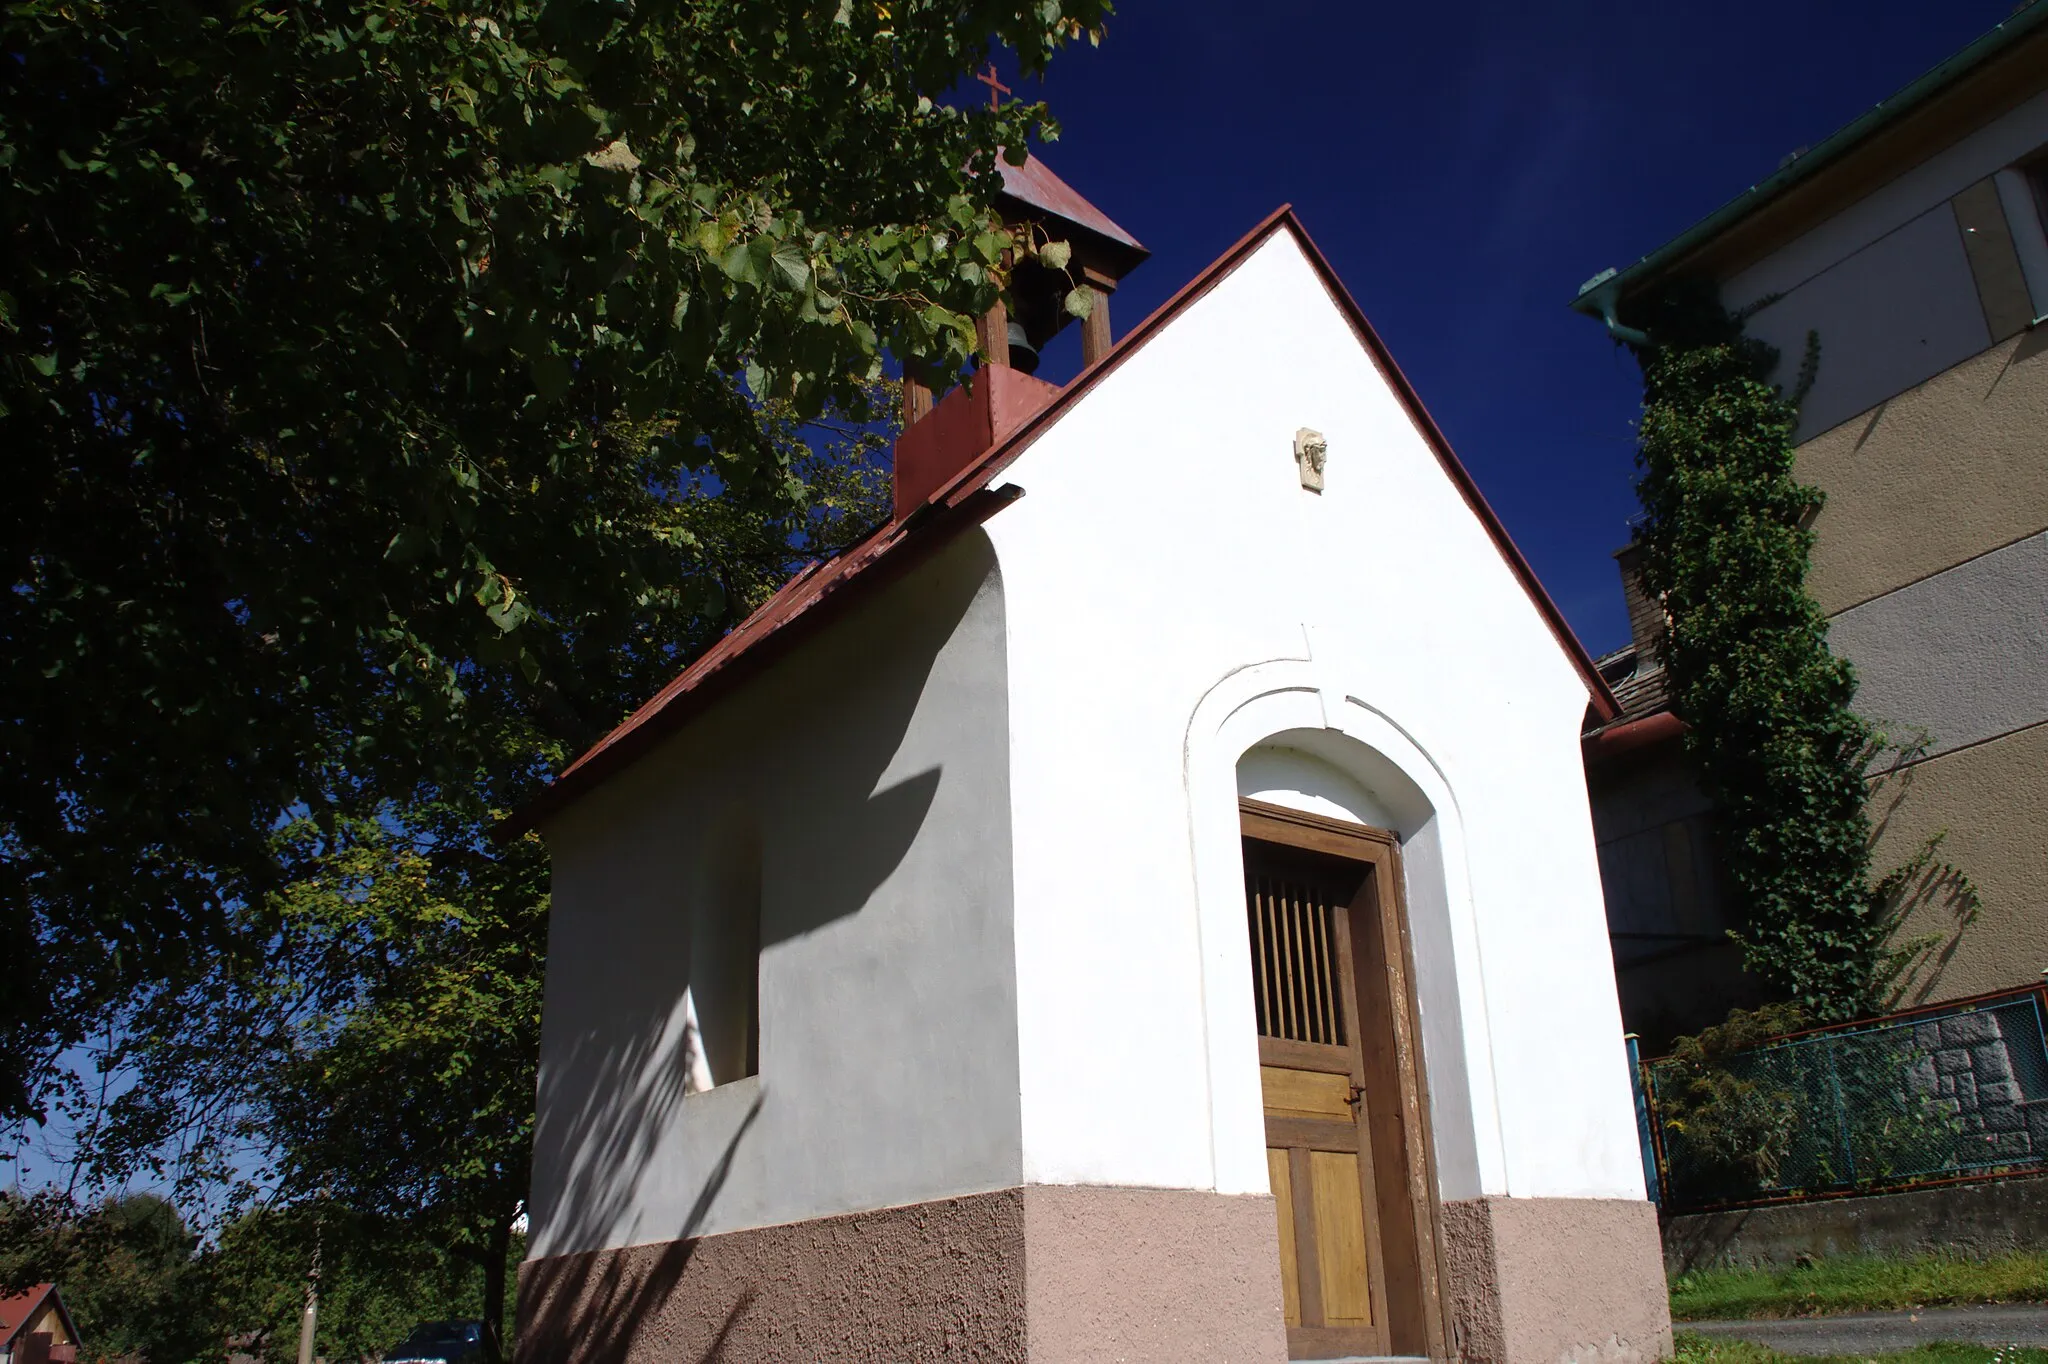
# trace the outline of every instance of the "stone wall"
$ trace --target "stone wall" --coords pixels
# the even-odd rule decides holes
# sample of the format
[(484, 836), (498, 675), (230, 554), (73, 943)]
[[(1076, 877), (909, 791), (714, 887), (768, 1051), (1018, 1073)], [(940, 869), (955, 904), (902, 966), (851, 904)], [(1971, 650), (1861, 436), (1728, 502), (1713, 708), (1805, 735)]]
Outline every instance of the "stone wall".
[(1980, 1257), (2018, 1249), (2035, 1249), (2048, 1241), (2048, 1175), (1961, 1183), (1864, 1197), (1840, 1198), (1666, 1218), (1661, 1228), (1665, 1265), (1671, 1275), (1714, 1265), (1787, 1265), (1803, 1258), (1854, 1255), (1908, 1256), (1935, 1252)]
[(2026, 1162), (2048, 1158), (2048, 1093), (2044, 1093), (2039, 1025), (2030, 999), (1932, 1020), (1911, 1029), (1915, 1062), (1908, 1073), (1907, 1094), (1917, 1100), (1931, 1099), (1956, 1117), (1966, 1148), (1977, 1162), (1993, 1159)]

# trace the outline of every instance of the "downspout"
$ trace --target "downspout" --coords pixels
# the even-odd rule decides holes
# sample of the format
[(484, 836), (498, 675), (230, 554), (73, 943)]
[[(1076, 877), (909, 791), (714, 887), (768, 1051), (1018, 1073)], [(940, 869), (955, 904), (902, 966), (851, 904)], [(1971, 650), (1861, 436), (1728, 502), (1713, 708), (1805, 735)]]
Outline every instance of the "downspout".
[(1618, 319), (1619, 271), (1610, 267), (1581, 285), (1574, 307), (1603, 321), (1610, 336), (1616, 340), (1636, 347), (1647, 348), (1652, 344), (1648, 332), (1623, 325)]

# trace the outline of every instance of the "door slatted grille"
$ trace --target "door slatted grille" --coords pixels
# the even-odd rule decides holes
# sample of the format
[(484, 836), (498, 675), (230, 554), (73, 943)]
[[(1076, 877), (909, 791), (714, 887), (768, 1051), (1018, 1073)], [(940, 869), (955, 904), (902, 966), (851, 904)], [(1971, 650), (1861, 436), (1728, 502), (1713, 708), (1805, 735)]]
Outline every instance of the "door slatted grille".
[(1330, 888), (1298, 876), (1255, 871), (1247, 877), (1247, 902), (1259, 1034), (1279, 1039), (1339, 1046), (1347, 1045), (1338, 993), (1337, 939)]

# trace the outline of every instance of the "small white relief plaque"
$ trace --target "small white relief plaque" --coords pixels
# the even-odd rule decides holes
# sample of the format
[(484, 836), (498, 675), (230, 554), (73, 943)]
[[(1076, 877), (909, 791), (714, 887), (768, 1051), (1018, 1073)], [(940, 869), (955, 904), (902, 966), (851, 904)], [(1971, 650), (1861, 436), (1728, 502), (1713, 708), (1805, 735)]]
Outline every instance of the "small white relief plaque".
[(1324, 490), (1327, 455), (1327, 439), (1319, 432), (1305, 427), (1298, 429), (1294, 439), (1294, 454), (1299, 469), (1301, 485), (1304, 489), (1320, 493)]

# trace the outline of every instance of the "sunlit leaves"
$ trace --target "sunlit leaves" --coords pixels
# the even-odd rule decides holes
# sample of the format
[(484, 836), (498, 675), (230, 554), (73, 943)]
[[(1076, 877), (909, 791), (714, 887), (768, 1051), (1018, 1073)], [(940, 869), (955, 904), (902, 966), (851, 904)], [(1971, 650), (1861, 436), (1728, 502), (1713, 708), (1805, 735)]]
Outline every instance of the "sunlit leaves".
[[(667, 539), (667, 494), (705, 472), (734, 487), (784, 488), (788, 457), (756, 409), (767, 398), (800, 415), (860, 408), (887, 352), (936, 383), (972, 360), (974, 316), (999, 296), (1006, 247), (990, 216), (998, 149), (1027, 147), (1042, 111), (937, 100), (1001, 45), (1027, 73), (1103, 20), (1102, 3), (723, 0), (649, 10), (597, 0), (498, 0), (466, 7), (358, 0), (327, 6), (167, 6), (135, 0), (23, 0), (0, 15), (0, 219), (0, 423), (11, 493), (0, 509), (11, 591), (0, 598), (0, 639), (11, 658), (0, 747), (0, 926), (9, 958), (40, 960), (47, 986), (0, 1002), (0, 1110), (22, 1110), (32, 1069), (131, 984), (214, 951), (227, 905), (261, 895), (274, 879), (268, 837), (285, 812), (346, 810), (472, 769), (479, 713), (539, 714), (562, 745), (587, 741), (695, 637), (707, 570)], [(674, 438), (637, 444), (623, 427), (666, 423)], [(549, 765), (539, 756), (505, 785), (530, 786)]]

